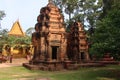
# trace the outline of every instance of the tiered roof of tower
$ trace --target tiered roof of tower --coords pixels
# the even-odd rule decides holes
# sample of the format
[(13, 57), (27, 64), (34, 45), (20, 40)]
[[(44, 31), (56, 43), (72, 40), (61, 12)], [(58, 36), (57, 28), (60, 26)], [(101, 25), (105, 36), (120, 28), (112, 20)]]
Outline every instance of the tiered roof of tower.
[(26, 33), (24, 33), (20, 24), (18, 20), (14, 23), (13, 24), (13, 25), (11, 29), (8, 33), (8, 35), (13, 36), (21, 37), (26, 35), (24, 34)]
[(49, 31), (56, 31), (54, 30), (59, 28), (59, 30), (62, 26), (63, 28), (63, 21), (64, 23), (63, 16), (61, 14), (59, 9), (50, 1), (46, 7), (44, 7), (40, 10), (40, 14), (37, 19), (38, 23), (36, 24), (36, 28), (37, 26), (39, 30), (38, 31), (43, 28), (40, 27), (46, 26), (44, 27), (49, 28)]

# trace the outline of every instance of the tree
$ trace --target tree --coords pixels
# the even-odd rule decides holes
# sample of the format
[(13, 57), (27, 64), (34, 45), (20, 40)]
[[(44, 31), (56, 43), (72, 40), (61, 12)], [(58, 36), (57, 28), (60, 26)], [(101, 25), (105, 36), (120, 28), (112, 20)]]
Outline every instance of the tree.
[(31, 27), (27, 29), (25, 33), (26, 33), (27, 36), (31, 36), (32, 34), (35, 30), (33, 27)]
[(111, 10), (113, 5), (119, 3), (120, 1), (120, 0), (103, 0), (103, 12), (100, 17), (100, 19), (104, 18), (107, 14), (109, 10)]
[(0, 30), (0, 53), (2, 50), (3, 44), (9, 43), (7, 41), (8, 35), (7, 37), (8, 30), (7, 29), (4, 29)]
[[(63, 7), (63, 1), (61, 0), (53, 0), (54, 4), (61, 10), (62, 13)], [(67, 0), (63, 0), (65, 1)]]
[(57, 6), (63, 11), (67, 14), (69, 15), (69, 19), (70, 21), (72, 17), (71, 17), (73, 13), (74, 15), (74, 12), (77, 7), (79, 0), (53, 0), (56, 6)]
[(5, 14), (4, 11), (0, 11), (0, 19), (1, 21), (4, 16), (5, 18)]
[(101, 15), (102, 9), (102, 0), (54, 0), (55, 4), (58, 6), (64, 6), (62, 7), (62, 11), (63, 11), (67, 14), (69, 15), (69, 19), (65, 21), (69, 24), (71, 21), (76, 21), (83, 22), (81, 23), (85, 26), (83, 27), (91, 28), (95, 28), (96, 26), (96, 21), (98, 20), (100, 13)]
[[(0, 41), (0, 52), (2, 51), (2, 47), (3, 47), (3, 45), (6, 41), (5, 40), (7, 39), (7, 36), (6, 33), (8, 30), (7, 29), (0, 30), (0, 39), (2, 40)], [(3, 19), (3, 17), (5, 17), (5, 14), (4, 11), (0, 11), (0, 22)], [(1, 25), (0, 25), (0, 28), (1, 28)], [(1, 23), (0, 24), (1, 24)]]
[(90, 52), (92, 55), (96, 55), (100, 57), (101, 57), (106, 53), (111, 53), (109, 54), (115, 58), (113, 59), (120, 60), (120, 42), (119, 44), (120, 39), (119, 34), (120, 36), (120, 18), (119, 20), (120, 16), (120, 12), (119, 8), (120, 10), (120, 5), (119, 5), (120, 3), (117, 3), (113, 5), (111, 10), (109, 12), (108, 10), (107, 16), (100, 21), (99, 21), (97, 26), (95, 30), (95, 32), (91, 38), (92, 44), (91, 49), (90, 47)]
[[(0, 22), (3, 19), (3, 17), (5, 17), (5, 14), (4, 11), (0, 11)], [(1, 23), (0, 23), (1, 24)], [(1, 26), (1, 25), (0, 25)]]
[(91, 28), (91, 27), (95, 28), (96, 26), (96, 21), (97, 21), (100, 14), (102, 10), (102, 0), (81, 0), (81, 2), (79, 4), (79, 13), (78, 11), (74, 19), (82, 22), (84, 26), (84, 27)]

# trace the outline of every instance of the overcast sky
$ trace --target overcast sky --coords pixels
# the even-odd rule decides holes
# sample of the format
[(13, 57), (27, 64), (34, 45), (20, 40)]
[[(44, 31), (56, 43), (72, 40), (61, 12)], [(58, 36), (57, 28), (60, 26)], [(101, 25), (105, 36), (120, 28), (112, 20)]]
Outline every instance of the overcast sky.
[(37, 18), (38, 14), (39, 16), (39, 12), (41, 8), (47, 5), (48, 1), (49, 0), (0, 0), (0, 10), (3, 10), (6, 14), (6, 18), (5, 16), (1, 22), (1, 25), (2, 29), (6, 29), (10, 30), (14, 22), (19, 19), (19, 21), (21, 25), (24, 32), (30, 27), (34, 27), (34, 25), (35, 25), (37, 21), (36, 22)]

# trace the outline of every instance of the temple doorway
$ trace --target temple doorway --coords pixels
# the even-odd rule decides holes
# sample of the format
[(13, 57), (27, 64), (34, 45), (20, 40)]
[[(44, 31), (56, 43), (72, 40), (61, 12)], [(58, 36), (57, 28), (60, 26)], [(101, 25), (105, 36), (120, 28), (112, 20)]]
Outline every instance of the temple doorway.
[(52, 46), (52, 57), (53, 61), (54, 59), (58, 60), (57, 59), (58, 48), (60, 47), (56, 46)]
[(85, 58), (85, 53), (83, 52), (81, 52), (81, 60), (84, 60)]

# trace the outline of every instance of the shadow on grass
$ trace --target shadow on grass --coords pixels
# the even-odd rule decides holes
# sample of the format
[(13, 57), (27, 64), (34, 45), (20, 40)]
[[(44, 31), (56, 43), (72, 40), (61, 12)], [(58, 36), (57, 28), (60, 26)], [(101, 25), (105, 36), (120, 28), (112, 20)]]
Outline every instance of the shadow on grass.
[[(86, 74), (86, 77), (90, 78), (86, 80), (120, 80), (120, 70), (108, 69), (107, 70), (103, 70), (91, 71)], [(91, 78), (93, 79), (90, 79)]]
[(52, 77), (56, 79), (54, 80), (120, 80), (120, 68), (117, 68), (114, 66), (110, 67), (100, 68), (89, 68), (91, 69), (87, 68), (81, 69), (77, 71), (75, 71), (68, 73), (70, 72), (62, 74), (57, 74), (50, 77)]

